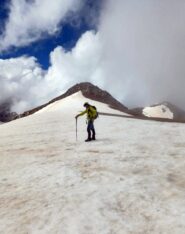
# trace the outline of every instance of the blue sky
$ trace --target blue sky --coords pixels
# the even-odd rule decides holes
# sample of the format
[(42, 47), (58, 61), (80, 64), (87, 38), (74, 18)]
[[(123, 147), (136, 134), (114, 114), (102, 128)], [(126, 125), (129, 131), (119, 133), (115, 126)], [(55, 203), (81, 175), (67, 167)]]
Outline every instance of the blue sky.
[[(101, 0), (84, 0), (82, 8), (77, 12), (75, 13), (75, 17), (72, 19), (66, 20), (63, 23), (61, 19), (59, 30), (56, 34), (52, 35), (47, 34), (40, 38), (40, 39), (25, 46), (13, 46), (4, 51), (0, 55), (0, 59), (6, 59), (18, 57), (24, 55), (33, 56), (37, 58), (37, 60), (41, 65), (43, 69), (47, 69), (49, 66), (49, 55), (52, 50), (56, 47), (60, 45), (67, 51), (72, 49), (83, 33), (90, 30), (96, 30), (97, 26), (98, 18), (100, 13), (102, 2)], [(5, 25), (9, 15), (9, 5), (11, 4), (11, 0), (0, 0), (0, 31), (1, 35), (3, 34)], [(91, 20), (88, 16), (92, 13), (95, 18), (93, 23)]]
[(81, 26), (76, 27), (66, 23), (62, 26), (62, 30), (57, 35), (46, 37), (43, 38), (36, 42), (31, 43), (30, 45), (16, 48), (12, 48), (4, 52), (0, 55), (0, 58), (5, 59), (11, 58), (14, 57), (18, 57), (22, 55), (27, 55), (36, 57), (38, 61), (41, 65), (43, 69), (47, 69), (49, 66), (49, 55), (52, 50), (57, 46), (60, 45), (66, 49), (67, 50), (71, 50), (75, 45), (78, 40), (83, 33), (91, 29), (93, 29), (93, 27), (91, 27), (84, 22), (79, 25)]

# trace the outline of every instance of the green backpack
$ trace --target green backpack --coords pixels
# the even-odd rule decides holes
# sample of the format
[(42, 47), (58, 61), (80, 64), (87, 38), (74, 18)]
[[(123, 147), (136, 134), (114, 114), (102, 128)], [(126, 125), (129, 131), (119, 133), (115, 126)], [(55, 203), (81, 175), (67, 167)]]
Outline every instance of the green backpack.
[(96, 119), (100, 116), (99, 115), (97, 109), (95, 106), (90, 106), (94, 109), (93, 118)]

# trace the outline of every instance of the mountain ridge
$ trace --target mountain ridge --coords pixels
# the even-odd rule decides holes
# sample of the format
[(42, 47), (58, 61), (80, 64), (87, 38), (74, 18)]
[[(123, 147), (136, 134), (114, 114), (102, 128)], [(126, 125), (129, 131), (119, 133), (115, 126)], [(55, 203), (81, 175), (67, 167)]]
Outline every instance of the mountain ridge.
[(134, 118), (146, 120), (152, 120), (166, 122), (164, 121), (171, 122), (180, 122), (184, 123), (185, 121), (185, 111), (184, 111), (178, 107), (168, 102), (164, 102), (157, 104), (156, 104), (149, 106), (149, 107), (153, 107), (165, 105), (173, 114), (173, 118), (171, 119), (166, 117), (162, 115), (157, 117), (155, 116), (149, 116), (145, 115), (144, 110), (146, 107), (138, 107), (133, 109), (129, 109), (117, 100), (110, 94), (106, 91), (88, 82), (81, 82), (83, 83), (78, 83), (67, 90), (66, 92), (59, 96), (44, 104), (34, 108), (26, 111), (20, 114), (18, 114), (14, 112), (10, 112), (11, 106), (12, 105), (8, 102), (0, 105), (0, 121), (4, 122), (8, 122), (16, 119), (25, 117), (35, 113), (36, 112), (42, 109), (55, 102), (65, 98), (71, 95), (80, 91), (82, 92), (83, 96), (89, 99), (103, 103), (107, 104), (110, 108), (111, 108), (133, 116), (130, 117)]
[(17, 118), (14, 119), (25, 117), (32, 114), (59, 100), (63, 99), (71, 95), (80, 91), (82, 92), (83, 96), (92, 100), (107, 104), (110, 108), (124, 112), (129, 113), (129, 112), (128, 108), (115, 99), (113, 96), (106, 91), (99, 88), (99, 87), (92, 84), (88, 82), (83, 82), (75, 85), (70, 88), (63, 94), (53, 99), (47, 103), (27, 111), (15, 117)]

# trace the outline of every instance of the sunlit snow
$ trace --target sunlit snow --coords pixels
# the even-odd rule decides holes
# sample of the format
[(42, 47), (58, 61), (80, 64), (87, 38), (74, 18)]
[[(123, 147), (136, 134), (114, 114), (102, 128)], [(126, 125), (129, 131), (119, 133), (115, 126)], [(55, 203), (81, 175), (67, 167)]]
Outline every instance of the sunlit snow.
[(77, 93), (67, 98), (59, 101), (32, 115), (0, 126), (0, 233), (5, 234), (142, 234), (185, 234), (185, 228), (185, 124), (157, 122), (106, 116), (100, 116), (96, 121), (97, 141), (85, 143), (86, 133), (85, 117), (78, 118), (78, 138), (76, 142), (75, 125), (75, 115), (84, 109), (82, 104), (86, 101), (96, 105), (99, 111), (111, 113), (120, 113), (103, 104), (89, 100), (83, 97), (81, 93)]
[(143, 114), (148, 117), (164, 118), (173, 119), (173, 117), (174, 117), (172, 112), (171, 111), (167, 106), (163, 105), (156, 105), (158, 106), (146, 107), (143, 109)]

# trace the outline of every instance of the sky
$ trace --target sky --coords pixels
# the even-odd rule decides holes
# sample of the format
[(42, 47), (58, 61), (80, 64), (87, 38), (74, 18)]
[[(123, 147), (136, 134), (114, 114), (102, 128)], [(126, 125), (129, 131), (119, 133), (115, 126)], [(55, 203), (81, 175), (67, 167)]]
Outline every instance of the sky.
[(176, 1), (172, 0), (116, 0), (57, 0), (53, 1), (47, 0), (0, 0), (0, 104), (11, 102), (11, 110), (19, 113), (44, 103), (60, 95), (73, 85), (77, 83), (86, 81), (95, 84), (111, 93), (117, 99), (130, 108), (140, 106), (145, 106), (167, 101), (185, 109), (185, 91), (185, 68), (184, 64), (185, 58), (185, 0)]

